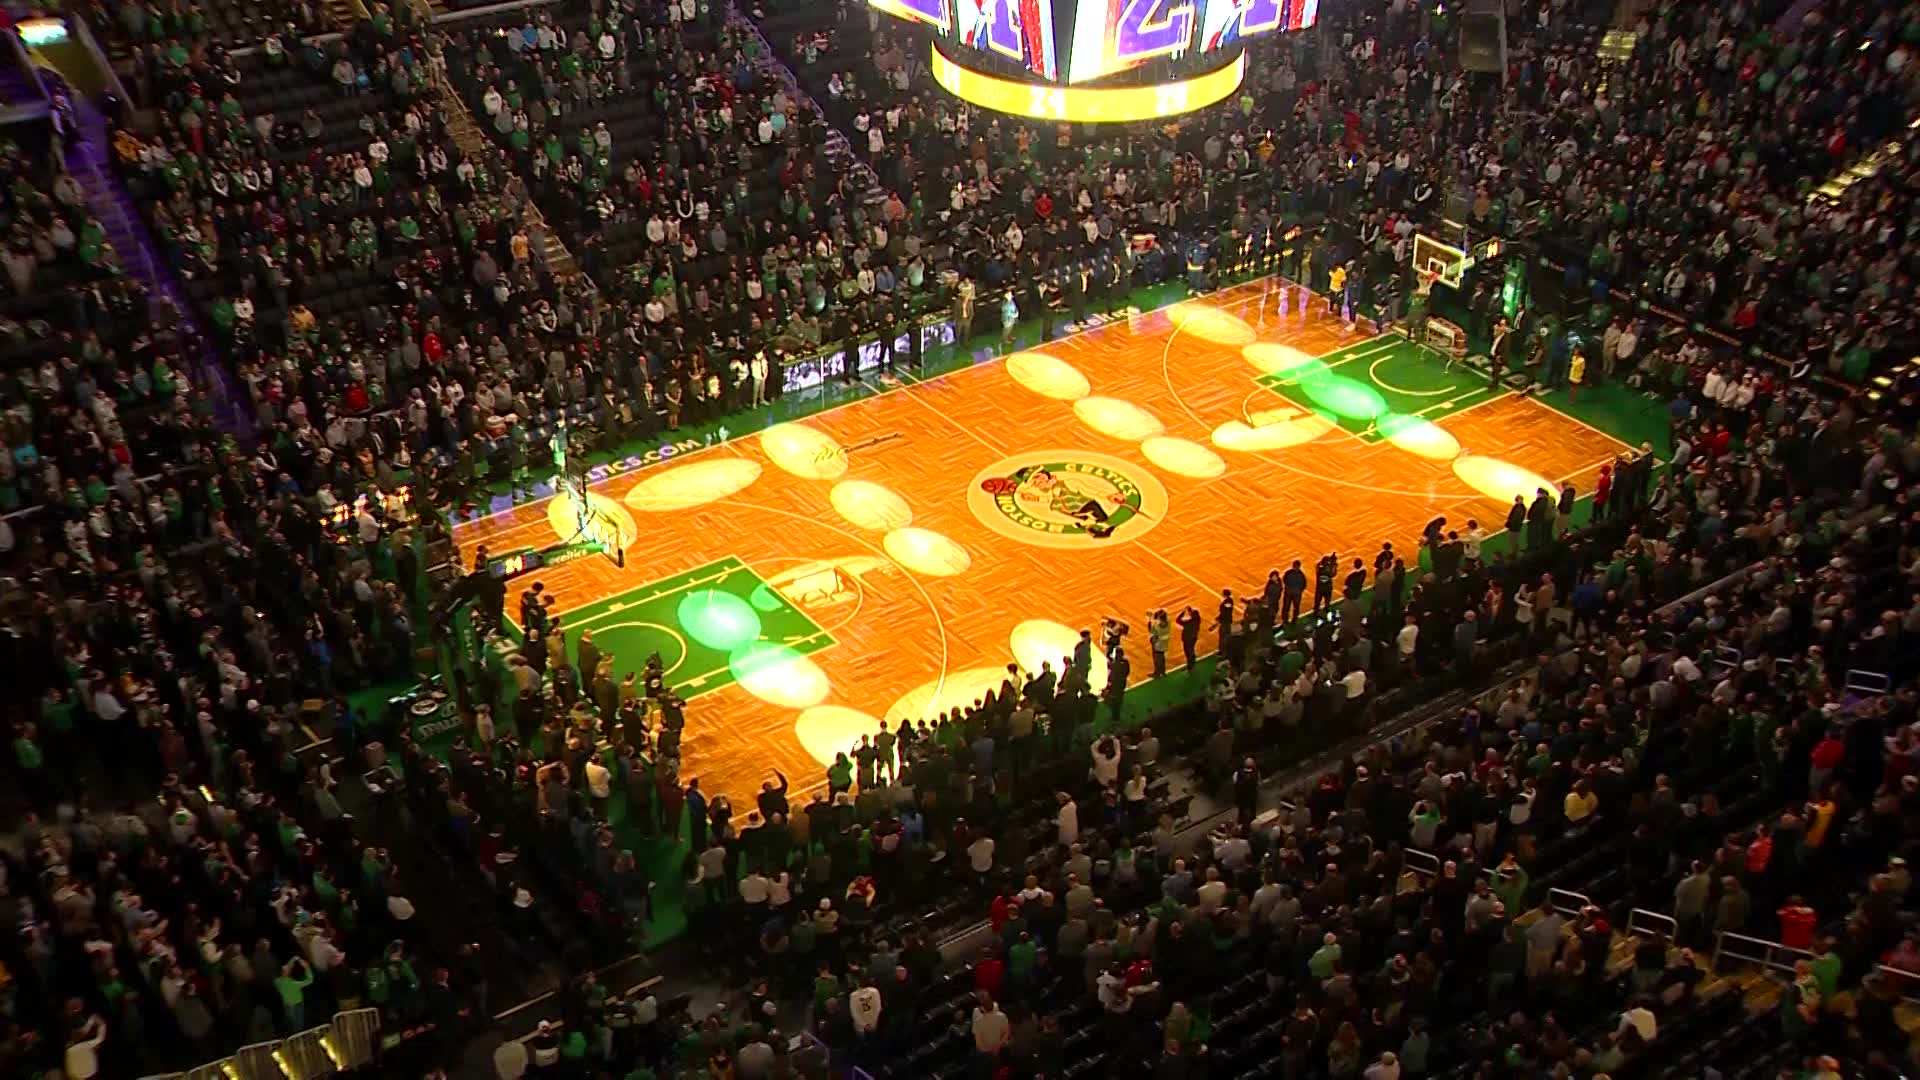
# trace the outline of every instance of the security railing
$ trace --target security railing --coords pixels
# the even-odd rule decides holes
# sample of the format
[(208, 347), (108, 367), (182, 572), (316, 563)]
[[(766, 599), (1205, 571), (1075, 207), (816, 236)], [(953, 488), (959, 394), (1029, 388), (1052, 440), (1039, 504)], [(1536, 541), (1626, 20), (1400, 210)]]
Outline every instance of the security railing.
[(1812, 958), (1812, 951), (1786, 945), (1782, 943), (1730, 932), (1723, 932), (1717, 935), (1709, 971), (1720, 975), (1723, 964), (1742, 963), (1754, 965), (1767, 972), (1776, 973), (1791, 977), (1798, 961)]
[(328, 1024), (303, 1031), (281, 1040), (258, 1043), (240, 1048), (232, 1056), (182, 1072), (150, 1075), (143, 1080), (315, 1080), (371, 1064), (381, 1048), (379, 1009), (363, 1008), (336, 1013)]

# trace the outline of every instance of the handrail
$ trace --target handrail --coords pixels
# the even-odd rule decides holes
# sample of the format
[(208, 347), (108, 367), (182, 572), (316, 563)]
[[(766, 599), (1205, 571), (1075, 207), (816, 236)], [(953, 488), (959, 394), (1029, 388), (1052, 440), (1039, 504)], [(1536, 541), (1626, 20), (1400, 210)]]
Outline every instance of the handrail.
[(1899, 983), (1902, 1000), (1911, 1003), (1920, 1004), (1920, 974), (1883, 963), (1876, 965), (1875, 972), (1885, 978)]
[(443, 14), (431, 15), (431, 21), (435, 27), (443, 27), (469, 20), (488, 16), (504, 14), (519, 10), (528, 10), (546, 7), (558, 2), (558, 0), (507, 0), (507, 2), (491, 4), (483, 6), (449, 11)]
[[(302, 46), (319, 45), (326, 45), (347, 39), (343, 32), (333, 31), (324, 33), (304, 36), (298, 39)], [(261, 53), (263, 46), (251, 45), (229, 50), (229, 56), (236, 59), (250, 56)]]
[(1848, 670), (1844, 684), (1845, 691), (1867, 695), (1882, 696), (1890, 692), (1893, 682), (1887, 673), (1856, 668)]
[(310, 1028), (281, 1039), (252, 1044), (236, 1050), (233, 1054), (182, 1072), (150, 1074), (141, 1080), (189, 1080), (199, 1076), (233, 1078), (240, 1080), (282, 1080), (290, 1076), (307, 1080), (369, 1065), (382, 1048), (379, 1041), (380, 1019), (379, 1010), (371, 1007), (336, 1012), (328, 1024)]
[(1576, 916), (1585, 910), (1596, 906), (1590, 897), (1581, 893), (1557, 887), (1550, 887), (1547, 896), (1555, 911), (1563, 915)]
[(1678, 933), (1678, 922), (1670, 916), (1642, 908), (1635, 908), (1630, 912), (1627, 924), (1627, 931), (1631, 934), (1646, 937), (1664, 938), (1668, 941), (1674, 941)]
[(1716, 935), (1714, 953), (1708, 970), (1717, 973), (1724, 958), (1753, 964), (1791, 976), (1797, 960), (1813, 958), (1813, 953), (1809, 950), (1788, 946), (1779, 942), (1731, 932), (1722, 932)]
[(1430, 879), (1438, 876), (1440, 862), (1437, 856), (1421, 849), (1408, 847), (1403, 849), (1403, 868)]

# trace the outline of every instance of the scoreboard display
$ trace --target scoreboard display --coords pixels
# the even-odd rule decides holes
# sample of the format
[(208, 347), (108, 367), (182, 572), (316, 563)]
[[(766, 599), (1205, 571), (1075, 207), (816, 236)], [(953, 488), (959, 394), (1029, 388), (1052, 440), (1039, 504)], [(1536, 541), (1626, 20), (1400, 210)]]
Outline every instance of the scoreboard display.
[(989, 52), (1019, 64), (1038, 79), (1057, 81), (1059, 73), (1053, 16), (1053, 0), (868, 0), (871, 6), (883, 12), (930, 27), (941, 38), (961, 47)]
[(1229, 49), (1258, 35), (1309, 28), (1317, 17), (1318, 0), (867, 0), (879, 11), (929, 27), (957, 58), (969, 50), (992, 54), (1020, 65), (1033, 79), (1052, 83), (1085, 84), (1116, 75), (1163, 57), (1200, 56)]

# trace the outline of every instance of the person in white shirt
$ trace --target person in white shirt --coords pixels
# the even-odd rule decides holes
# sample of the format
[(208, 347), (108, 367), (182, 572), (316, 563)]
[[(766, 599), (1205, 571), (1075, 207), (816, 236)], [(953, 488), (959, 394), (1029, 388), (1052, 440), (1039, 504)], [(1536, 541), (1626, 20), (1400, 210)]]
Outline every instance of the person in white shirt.
[(551, 1021), (542, 1020), (529, 1044), (533, 1064), (544, 1071), (553, 1068), (558, 1062), (560, 1057), (559, 1036), (556, 1026)]
[(770, 372), (770, 363), (764, 349), (755, 353), (749, 366), (751, 395), (751, 406), (758, 407), (766, 403), (767, 380)]
[(973, 1011), (972, 1030), (977, 1050), (984, 1055), (995, 1056), (1004, 1048), (1010, 1037), (1010, 1024), (1005, 1014), (999, 1010), (993, 1000), (983, 994), (979, 1006)]
[(969, 844), (967, 851), (971, 868), (976, 874), (983, 875), (990, 873), (993, 867), (995, 843), (992, 837), (983, 834), (978, 836)]
[(864, 1036), (869, 1035), (877, 1028), (883, 1006), (882, 997), (878, 989), (870, 985), (863, 985), (849, 994), (849, 1012), (856, 1035)]
[(1684, 654), (1679, 654), (1673, 662), (1672, 667), (1672, 673), (1675, 678), (1690, 684), (1697, 682), (1701, 677), (1701, 670), (1692, 658)]
[(1478, 525), (1477, 520), (1470, 519), (1467, 523), (1467, 528), (1460, 536), (1462, 544), (1463, 555), (1468, 559), (1477, 560), (1481, 558), (1482, 546), (1487, 536), (1486, 531)]
[(518, 1040), (506, 1040), (495, 1050), (493, 1057), (496, 1075), (504, 1080), (521, 1080), (530, 1065), (530, 1056), (525, 1044)]
[(1356, 700), (1365, 694), (1366, 688), (1366, 669), (1356, 667), (1340, 679), (1345, 691), (1348, 700)]
[(99, 1074), (99, 1048), (107, 1033), (107, 1024), (99, 1015), (93, 1014), (72, 1033), (64, 1057), (65, 1075), (72, 1080), (89, 1080)]
[(1220, 909), (1228, 892), (1228, 884), (1220, 878), (1219, 868), (1209, 866), (1205, 874), (1205, 880), (1196, 890), (1196, 898), (1199, 911), (1205, 915), (1211, 915)]
[(1725, 384), (1725, 377), (1718, 367), (1711, 368), (1702, 383), (1702, 393), (1704, 397), (1717, 402), (1722, 394)]
[(738, 889), (742, 901), (751, 908), (767, 904), (771, 894), (771, 882), (757, 869), (752, 869), (739, 883)]
[(1611, 371), (1627, 371), (1631, 369), (1635, 361), (1639, 340), (1639, 336), (1634, 324), (1629, 323), (1623, 330), (1616, 343), (1614, 361)]
[(1657, 1020), (1653, 1013), (1642, 1004), (1635, 1004), (1623, 1013), (1616, 1033), (1624, 1036), (1628, 1030), (1636, 1031), (1643, 1042), (1650, 1043), (1655, 1039), (1658, 1027)]
[(1066, 792), (1057, 792), (1056, 797), (1059, 807), (1056, 817), (1057, 841), (1063, 847), (1072, 846), (1078, 839), (1079, 830), (1078, 819), (1078, 806)]
[(1396, 638), (1396, 649), (1402, 664), (1411, 667), (1416, 653), (1419, 630), (1417, 616), (1410, 615), (1406, 617), (1405, 624), (1398, 632)]
[(611, 771), (596, 758), (589, 758), (584, 767), (584, 772), (590, 796), (595, 800), (606, 800), (610, 798), (610, 789)]
[(118, 721), (126, 715), (126, 709), (121, 704), (109, 685), (102, 681), (96, 689), (92, 699), (93, 712), (96, 717), (109, 723)]
[(1377, 1061), (1366, 1069), (1363, 1075), (1365, 1080), (1401, 1080), (1402, 1068), (1393, 1052), (1383, 1052)]
[(306, 944), (307, 957), (309, 966), (317, 976), (332, 970), (336, 965), (345, 961), (345, 954), (328, 939), (324, 932), (312, 931)]

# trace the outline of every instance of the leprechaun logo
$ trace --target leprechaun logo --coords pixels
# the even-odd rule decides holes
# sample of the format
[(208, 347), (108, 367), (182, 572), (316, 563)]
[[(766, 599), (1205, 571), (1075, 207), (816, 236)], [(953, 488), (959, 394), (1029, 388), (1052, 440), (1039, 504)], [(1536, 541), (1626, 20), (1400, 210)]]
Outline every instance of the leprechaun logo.
[(976, 476), (968, 494), (969, 503), (977, 518), (1001, 535), (1037, 546), (1064, 548), (1100, 547), (1140, 536), (1160, 520), (1167, 506), (1167, 493), (1150, 471), (1117, 458), (1083, 451), (1036, 451), (1006, 459)]

